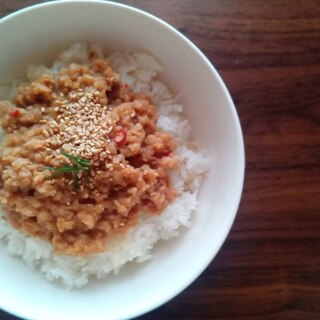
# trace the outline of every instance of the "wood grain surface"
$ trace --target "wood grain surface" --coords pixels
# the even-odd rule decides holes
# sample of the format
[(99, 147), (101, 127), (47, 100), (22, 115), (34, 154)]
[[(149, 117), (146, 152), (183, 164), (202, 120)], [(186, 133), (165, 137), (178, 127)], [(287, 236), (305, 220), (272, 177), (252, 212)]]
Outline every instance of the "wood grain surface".
[[(320, 1), (313, 0), (127, 0), (123, 2), (145, 10), (167, 21), (187, 36), (203, 51), (218, 70), (230, 91), (236, 105), (244, 133), (247, 167), (243, 197), (235, 223), (222, 249), (206, 271), (185, 291), (165, 305), (138, 319), (167, 319), (276, 320), (320, 320)], [(0, 17), (37, 2), (32, 0), (0, 0)], [(17, 319), (0, 312), (0, 320)]]

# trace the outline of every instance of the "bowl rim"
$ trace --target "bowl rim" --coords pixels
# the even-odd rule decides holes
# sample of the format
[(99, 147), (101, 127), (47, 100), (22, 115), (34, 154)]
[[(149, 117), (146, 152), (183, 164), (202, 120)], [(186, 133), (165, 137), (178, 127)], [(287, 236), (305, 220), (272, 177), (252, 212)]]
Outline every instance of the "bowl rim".
[[(133, 6), (106, 0), (60, 0), (58, 1), (51, 1), (32, 5), (13, 12), (5, 16), (0, 19), (0, 26), (7, 21), (14, 19), (28, 12), (46, 7), (61, 6), (68, 4), (75, 4), (86, 3), (103, 5), (120, 8), (124, 9), (143, 16), (162, 26), (185, 42), (197, 55), (205, 64), (217, 80), (227, 101), (228, 106), (232, 113), (233, 122), (235, 126), (239, 156), (238, 163), (240, 174), (238, 181), (237, 196), (233, 201), (232, 210), (233, 214), (228, 216), (226, 223), (227, 226), (225, 234), (221, 237), (220, 242), (216, 245), (216, 250), (212, 251), (196, 274), (184, 282), (183, 286), (178, 286), (169, 293), (172, 293), (162, 300), (156, 301), (142, 308), (137, 308), (134, 313), (129, 316), (132, 318), (143, 315), (163, 305), (175, 297), (188, 287), (192, 283), (204, 272), (220, 250), (230, 232), (236, 217), (239, 207), (243, 191), (245, 172), (245, 152), (243, 135), (239, 118), (234, 103), (228, 90), (221, 77), (213, 65), (201, 50), (190, 40), (177, 29), (158, 17), (143, 10)], [(5, 308), (5, 306), (0, 306), (0, 309), (19, 317), (25, 318), (26, 316), (30, 319), (31, 314), (26, 315), (16, 310), (10, 310)]]

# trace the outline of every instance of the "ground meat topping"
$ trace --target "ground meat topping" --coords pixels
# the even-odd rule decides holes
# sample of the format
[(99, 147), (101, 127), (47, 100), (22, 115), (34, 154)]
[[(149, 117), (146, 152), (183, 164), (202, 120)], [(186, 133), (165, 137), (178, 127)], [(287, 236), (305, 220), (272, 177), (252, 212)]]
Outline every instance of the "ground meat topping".
[[(0, 160), (0, 201), (7, 213), (8, 220), (18, 229), (29, 234), (50, 241), (56, 252), (69, 255), (85, 255), (103, 251), (107, 248), (109, 237), (135, 224), (142, 213), (159, 214), (175, 198), (175, 192), (171, 185), (167, 170), (176, 168), (181, 160), (173, 154), (177, 144), (170, 134), (156, 130), (157, 112), (149, 97), (132, 91), (129, 86), (120, 82), (119, 77), (105, 60), (93, 57), (88, 65), (72, 64), (60, 70), (58, 74), (41, 74), (37, 80), (22, 84), (14, 101), (0, 101), (0, 113), (1, 125), (7, 134), (4, 140)], [(84, 169), (75, 171), (72, 156), (88, 162)], [(69, 167), (69, 171), (56, 173), (61, 166)], [(74, 187), (75, 175), (77, 180), (76, 191)]]

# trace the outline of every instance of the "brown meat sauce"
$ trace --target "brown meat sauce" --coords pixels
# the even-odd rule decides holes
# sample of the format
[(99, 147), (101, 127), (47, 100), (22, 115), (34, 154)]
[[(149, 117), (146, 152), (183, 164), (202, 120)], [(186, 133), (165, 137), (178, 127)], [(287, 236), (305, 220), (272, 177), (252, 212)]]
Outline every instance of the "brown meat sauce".
[[(93, 57), (88, 65), (71, 64), (56, 75), (42, 74), (37, 80), (20, 85), (19, 92), (14, 100), (0, 102), (0, 111), (1, 125), (6, 134), (0, 156), (0, 201), (7, 214), (8, 219), (14, 227), (30, 235), (42, 238), (50, 242), (57, 253), (78, 256), (101, 252), (107, 249), (108, 237), (124, 231), (129, 227), (135, 225), (140, 214), (160, 214), (175, 197), (175, 191), (171, 185), (167, 170), (176, 168), (180, 161), (174, 154), (176, 142), (170, 134), (156, 129), (157, 111), (148, 96), (135, 93), (125, 84), (120, 83), (118, 76), (111, 68), (107, 61)], [(50, 171), (44, 167), (58, 167), (62, 164), (70, 164), (70, 160), (61, 154), (61, 151), (90, 160), (90, 169), (86, 172), (78, 172), (79, 183), (76, 191), (72, 186), (72, 176), (70, 172), (52, 177)], [(126, 134), (125, 140), (117, 144), (115, 138), (120, 129)], [(15, 117), (9, 112), (16, 109)]]

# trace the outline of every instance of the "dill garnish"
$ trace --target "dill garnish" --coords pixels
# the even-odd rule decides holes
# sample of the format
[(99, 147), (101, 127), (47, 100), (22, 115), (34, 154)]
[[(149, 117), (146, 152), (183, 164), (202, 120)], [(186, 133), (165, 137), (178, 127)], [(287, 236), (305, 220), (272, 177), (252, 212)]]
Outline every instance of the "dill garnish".
[(89, 167), (90, 161), (82, 158), (76, 157), (64, 152), (61, 152), (61, 154), (70, 159), (73, 164), (71, 166), (69, 165), (65, 165), (61, 167), (45, 167), (44, 169), (48, 170), (53, 171), (53, 172), (50, 178), (52, 178), (59, 175), (71, 172), (73, 176), (73, 184), (72, 182), (73, 187), (73, 191), (76, 191), (78, 187), (78, 173), (81, 171), (85, 171), (89, 169)]

